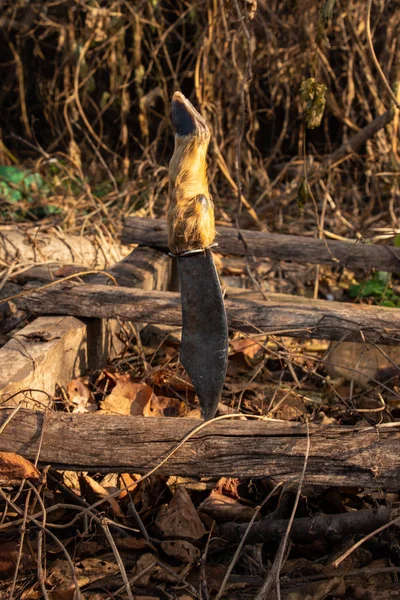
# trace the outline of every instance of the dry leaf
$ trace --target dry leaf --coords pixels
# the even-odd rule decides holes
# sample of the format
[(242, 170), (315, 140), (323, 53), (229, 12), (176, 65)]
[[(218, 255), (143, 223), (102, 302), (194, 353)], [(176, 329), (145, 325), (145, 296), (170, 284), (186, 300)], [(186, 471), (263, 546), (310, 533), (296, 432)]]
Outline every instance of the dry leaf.
[(135, 383), (129, 380), (119, 379), (111, 394), (105, 398), (101, 404), (101, 411), (112, 414), (121, 414), (139, 416), (158, 416), (158, 412), (152, 410), (152, 401), (156, 399), (152, 390), (148, 385), (140, 383)]
[(88, 499), (90, 503), (94, 503), (101, 499), (109, 503), (115, 515), (123, 519), (124, 515), (118, 503), (109, 493), (105, 488), (89, 476), (85, 475), (81, 475), (79, 478), (79, 482), (81, 489), (81, 493)]
[(261, 356), (263, 352), (263, 348), (260, 344), (266, 343), (265, 339), (259, 341), (259, 342), (250, 338), (244, 338), (240, 339), (235, 339), (231, 341), (231, 348), (234, 353), (240, 353), (247, 357), (251, 359), (257, 358)]
[(222, 477), (218, 481), (213, 491), (214, 492), (228, 496), (235, 499), (239, 499), (238, 486), (240, 482), (239, 478), (235, 478)]
[[(148, 553), (141, 556), (138, 560), (133, 570), (134, 576), (138, 575), (148, 568), (150, 569), (143, 574), (143, 576), (138, 579), (135, 584), (140, 587), (149, 587), (150, 579), (152, 578), (158, 581), (166, 582), (175, 584), (180, 573), (180, 569), (170, 567), (168, 571), (156, 563), (157, 559), (153, 554)], [(174, 571), (177, 575), (175, 576), (169, 571)]]
[(163, 396), (157, 396), (152, 399), (151, 405), (153, 410), (159, 412), (159, 414), (168, 417), (178, 417), (183, 416), (186, 412), (186, 404), (178, 398), (167, 397)]
[(195, 563), (200, 557), (200, 550), (193, 545), (189, 542), (185, 540), (168, 540), (161, 542), (161, 547), (164, 552), (168, 555), (172, 557), (180, 560), (186, 563)]
[[(53, 590), (48, 595), (51, 600), (74, 600), (75, 588), (69, 563), (65, 560), (57, 559), (51, 567), (49, 576), (47, 580), (48, 585), (53, 586)], [(74, 564), (74, 569), (80, 588), (84, 586), (104, 578), (106, 576), (116, 575), (119, 571), (118, 563), (105, 560), (103, 556), (102, 558), (88, 558)]]
[[(2, 541), (0, 544), (0, 580), (5, 580), (14, 573), (16, 563), (20, 548), (20, 539), (8, 541)], [(35, 568), (35, 562), (32, 558), (27, 547), (26, 548), (25, 544), (21, 556), (21, 566), (20, 564), (21, 571), (26, 569)]]
[(119, 538), (118, 536), (115, 540), (116, 545), (119, 550), (128, 550), (132, 551), (149, 550), (157, 552), (156, 548), (151, 543), (147, 541), (143, 538), (135, 538), (131, 537), (127, 538)]
[(40, 477), (40, 473), (32, 463), (18, 454), (11, 452), (0, 452), (0, 485), (5, 486), (9, 486), (19, 484), (24, 479), (38, 480)]
[(22, 593), (20, 597), (20, 600), (40, 600), (43, 596), (41, 588), (39, 583), (37, 581), (34, 585), (27, 589), (23, 592)]
[(254, 514), (254, 509), (243, 505), (234, 499), (216, 492), (212, 492), (209, 497), (204, 500), (199, 507), (199, 512), (205, 513), (214, 519), (219, 522), (228, 522), (232, 521), (241, 522), (246, 522), (250, 521)]
[(351, 342), (332, 342), (329, 349), (324, 358), (327, 372), (332, 377), (343, 377), (349, 381), (353, 380), (364, 388), (371, 379), (378, 379), (380, 371), (392, 367), (396, 364), (400, 364), (400, 348), (395, 346), (381, 346), (378, 348), (370, 344)]
[(205, 529), (186, 489), (180, 486), (171, 500), (168, 506), (161, 507), (156, 518), (155, 524), (164, 537), (173, 537), (191, 539), (200, 539), (205, 533)]
[(71, 381), (67, 386), (67, 391), (70, 402), (74, 405), (73, 412), (76, 413), (80, 413), (95, 412), (97, 408), (94, 398), (91, 392), (85, 383), (86, 379), (79, 378)]

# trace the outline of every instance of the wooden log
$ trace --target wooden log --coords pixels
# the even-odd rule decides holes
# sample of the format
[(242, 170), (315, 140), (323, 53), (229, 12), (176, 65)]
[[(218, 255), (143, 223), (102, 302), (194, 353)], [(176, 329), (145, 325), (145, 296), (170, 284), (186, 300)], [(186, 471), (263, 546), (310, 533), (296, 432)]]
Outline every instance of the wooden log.
[[(240, 299), (225, 299), (230, 328), (252, 333), (262, 331), (271, 334), (305, 338), (320, 338), (374, 343), (392, 345), (400, 344), (400, 310), (391, 308), (324, 301), (280, 295), (269, 295), (269, 301), (254, 300), (256, 295), (250, 292), (251, 301), (245, 300), (245, 293), (240, 293)], [(122, 320), (180, 326), (181, 322), (180, 294), (174, 292), (146, 291), (100, 285), (85, 285), (66, 282), (57, 284), (51, 287), (32, 290), (14, 301), (20, 308), (36, 314), (72, 315), (82, 317), (109, 318), (118, 317)]]
[[(330, 240), (323, 240), (301, 236), (294, 236), (247, 230), (241, 230), (242, 234), (246, 241), (250, 252), (253, 256), (300, 263), (323, 264), (334, 266), (343, 266), (353, 269), (359, 268), (367, 270), (398, 271), (400, 267), (400, 249), (389, 246), (364, 244), (360, 242), (346, 242)], [(167, 248), (166, 221), (129, 217), (125, 222), (122, 238), (122, 243), (134, 243), (162, 248)], [(216, 240), (219, 244), (217, 251), (223, 254), (244, 255), (244, 248), (242, 242), (238, 240), (237, 229), (227, 227), (217, 227), (218, 236)]]
[[(16, 405), (23, 400), (24, 406), (35, 407), (48, 404), (48, 399), (54, 395), (56, 385), (65, 385), (72, 379), (100, 367), (120, 354), (125, 345), (120, 323), (114, 318), (94, 319), (85, 322), (70, 316), (47, 316), (36, 319), (26, 327), (18, 332), (0, 350), (0, 393), (3, 405)], [(135, 249), (128, 257), (107, 271), (121, 284), (135, 286), (144, 290), (165, 289), (169, 282), (171, 263), (170, 258), (155, 249), (147, 248)], [(98, 274), (91, 277), (91, 281), (102, 283), (111, 281), (103, 274)], [(14, 286), (14, 294), (22, 290), (18, 286)], [(0, 316), (2, 307), (8, 304), (0, 301)], [(45, 310), (39, 313), (45, 315), (49, 312)], [(15, 302), (18, 306), (19, 299), (15, 297)]]
[[(28, 411), (21, 409), (16, 417), (7, 424), (0, 437), (0, 450), (18, 452), (32, 461), (36, 456), (44, 427), (43, 440), (38, 461), (61, 469), (103, 472), (126, 472), (145, 473), (159, 464), (171, 451), (201, 421), (176, 418), (150, 418), (115, 415), (48, 412), (45, 418), (41, 411)], [(296, 481), (302, 471), (307, 443), (306, 427), (299, 423), (276, 421), (237, 421), (229, 419), (207, 425), (184, 444), (159, 470), (161, 474), (189, 476), (234, 477), (270, 477), (280, 481)], [(358, 429), (346, 426), (324, 426), (311, 424), (309, 428), (310, 438), (310, 450), (305, 479), (306, 483), (328, 486), (352, 486), (398, 490), (400, 477), (400, 431), (393, 428), (362, 427)], [(10, 414), (9, 409), (0, 410), (0, 428)]]
[(103, 238), (97, 238), (93, 240), (79, 236), (66, 234), (42, 232), (39, 227), (24, 228), (13, 226), (2, 226), (0, 230), (0, 259), (7, 263), (30, 264), (45, 263), (74, 264), (81, 265), (89, 269), (102, 269), (122, 259), (128, 250)]

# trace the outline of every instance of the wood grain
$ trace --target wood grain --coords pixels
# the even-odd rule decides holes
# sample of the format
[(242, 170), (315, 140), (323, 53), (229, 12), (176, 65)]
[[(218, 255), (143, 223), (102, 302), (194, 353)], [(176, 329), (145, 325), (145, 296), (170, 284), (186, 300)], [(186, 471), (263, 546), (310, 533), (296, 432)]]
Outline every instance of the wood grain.
[[(288, 261), (299, 263), (324, 264), (334, 266), (345, 266), (351, 269), (359, 268), (367, 270), (398, 271), (400, 267), (400, 249), (389, 246), (367, 244), (316, 239), (302, 236), (294, 236), (247, 230), (242, 230), (242, 234), (247, 243), (250, 253), (257, 257)], [(134, 243), (162, 248), (167, 248), (166, 221), (130, 217), (126, 220), (122, 236), (122, 243)], [(219, 245), (217, 251), (223, 254), (244, 255), (244, 245), (239, 241), (236, 229), (227, 227), (217, 227), (218, 235), (216, 239)]]
[[(22, 409), (3, 430), (0, 439), (0, 450), (18, 452), (30, 460), (35, 459), (43, 427), (43, 441), (39, 458), (41, 464), (50, 464), (60, 469), (107, 472), (127, 472), (144, 473), (156, 466), (200, 421), (175, 418), (149, 418), (99, 414), (66, 414), (55, 412), (28, 411)], [(306, 427), (300, 423), (271, 421), (238, 421), (227, 419), (208, 425), (182, 446), (160, 469), (161, 474), (189, 476), (270, 477), (280, 481), (297, 480), (303, 466), (307, 440)], [(326, 486), (357, 486), (398, 490), (400, 477), (400, 431), (393, 429), (362, 428), (358, 430), (351, 427), (310, 425), (310, 452), (306, 474), (306, 482)], [(2, 409), (0, 413), (0, 428), (10, 414), (10, 409)]]
[[(256, 294), (250, 293), (251, 300), (246, 300), (244, 292), (239, 299), (234, 298), (225, 300), (230, 327), (241, 331), (252, 332), (262, 331), (272, 334), (306, 338), (317, 338), (396, 345), (400, 343), (400, 311), (396, 309), (374, 306), (323, 301), (279, 295), (275, 296), (271, 294), (268, 301), (254, 300)], [(43, 289), (35, 289), (14, 300), (18, 307), (34, 314), (46, 314), (69, 315), (80, 317), (111, 318), (118, 317), (122, 320), (180, 326), (181, 318), (180, 295), (174, 292), (148, 291), (102, 285), (68, 283), (62, 283)]]

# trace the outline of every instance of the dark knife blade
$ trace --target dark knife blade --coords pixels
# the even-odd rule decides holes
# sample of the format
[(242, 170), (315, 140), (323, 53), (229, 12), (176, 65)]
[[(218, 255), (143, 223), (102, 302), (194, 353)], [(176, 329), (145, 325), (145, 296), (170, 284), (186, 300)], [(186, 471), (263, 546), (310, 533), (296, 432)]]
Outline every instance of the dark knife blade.
[(206, 248), (203, 252), (177, 257), (180, 277), (182, 310), (182, 338), (180, 354), (180, 359), (190, 377), (200, 402), (203, 418), (207, 420), (214, 417), (221, 394), (226, 374), (228, 358), (228, 330), (226, 313), (222, 293), (211, 250)]

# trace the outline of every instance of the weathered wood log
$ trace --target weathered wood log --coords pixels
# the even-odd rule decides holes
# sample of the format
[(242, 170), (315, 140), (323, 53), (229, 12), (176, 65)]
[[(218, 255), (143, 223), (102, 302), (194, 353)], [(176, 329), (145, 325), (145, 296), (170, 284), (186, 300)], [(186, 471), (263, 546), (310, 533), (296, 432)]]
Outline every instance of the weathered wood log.
[[(316, 239), (302, 236), (294, 236), (247, 230), (240, 230), (249, 248), (250, 253), (256, 257), (267, 257), (274, 260), (282, 260), (300, 263), (323, 264), (334, 266), (345, 266), (352, 269), (359, 268), (367, 270), (398, 271), (400, 267), (400, 249), (389, 246), (364, 244), (360, 242), (346, 242)], [(122, 243), (134, 243), (161, 248), (167, 248), (166, 221), (130, 217), (126, 220), (122, 236)], [(219, 244), (217, 250), (223, 254), (244, 255), (244, 247), (235, 228), (223, 227), (217, 227), (218, 236), (216, 240)]]
[[(400, 344), (400, 310), (384, 307), (323, 301), (280, 295), (269, 295), (269, 301), (255, 301), (256, 294), (250, 293), (252, 300), (246, 302), (244, 292), (239, 299), (225, 299), (230, 328), (248, 332), (262, 331), (272, 334), (306, 338), (320, 338), (374, 343), (392, 345)], [(35, 289), (16, 299), (16, 303), (20, 308), (36, 314), (72, 315), (82, 317), (109, 318), (118, 317), (123, 320), (179, 326), (181, 322), (180, 298), (179, 293), (135, 290), (126, 288), (100, 285), (85, 285), (66, 282), (42, 289)]]
[[(18, 332), (0, 350), (0, 394), (3, 401), (15, 405), (22, 400), (25, 406), (36, 407), (40, 404), (47, 405), (49, 400), (54, 394), (56, 385), (65, 385), (72, 379), (92, 370), (100, 367), (120, 354), (125, 346), (120, 323), (114, 319), (102, 319), (86, 322), (70, 316), (63, 317), (45, 316), (37, 319)], [(171, 263), (170, 258), (155, 249), (147, 248), (138, 248), (122, 261), (118, 263), (108, 270), (118, 283), (146, 290), (166, 288), (169, 282)], [(89, 279), (94, 282), (103, 283), (111, 281), (103, 274), (96, 274)], [(15, 285), (13, 293), (17, 294), (21, 289)], [(45, 315), (49, 312), (45, 310), (40, 313)], [(2, 304), (0, 300), (0, 314)]]
[[(159, 464), (171, 451), (201, 421), (176, 418), (151, 418), (97, 414), (68, 414), (56, 412), (27, 411), (22, 408), (4, 429), (0, 437), (0, 449), (19, 453), (29, 459), (35, 459), (44, 428), (39, 460), (43, 464), (49, 464), (61, 469), (145, 473)], [(271, 477), (279, 481), (296, 481), (302, 471), (307, 443), (307, 431), (304, 424), (278, 421), (238, 421), (227, 419), (208, 425), (187, 441), (158, 471), (163, 474), (190, 476)], [(310, 424), (310, 450), (305, 478), (306, 482), (319, 485), (354, 486), (398, 490), (400, 481), (400, 431), (395, 429), (357, 428), (345, 426), (324, 426)], [(0, 410), (0, 428), (10, 414), (10, 409)]]
[(42, 232), (39, 227), (32, 227), (28, 229), (14, 226), (2, 226), (0, 230), (0, 259), (8, 264), (16, 261), (23, 264), (45, 263), (49, 262), (63, 264), (77, 264), (92, 269), (102, 269), (122, 259), (128, 251), (117, 244), (102, 238), (97, 238), (93, 241), (80, 236), (65, 234), (61, 235), (57, 230), (52, 233)]

